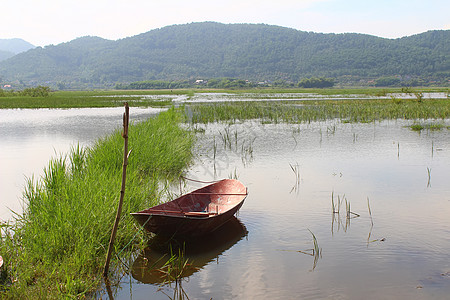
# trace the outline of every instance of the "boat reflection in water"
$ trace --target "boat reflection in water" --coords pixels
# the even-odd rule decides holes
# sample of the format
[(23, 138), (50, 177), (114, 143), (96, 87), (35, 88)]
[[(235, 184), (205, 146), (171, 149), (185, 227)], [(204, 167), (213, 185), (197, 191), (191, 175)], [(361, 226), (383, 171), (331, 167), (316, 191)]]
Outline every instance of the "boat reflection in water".
[(167, 272), (167, 266), (173, 256), (181, 254), (187, 262), (178, 278), (188, 277), (201, 269), (210, 262), (217, 258), (224, 252), (230, 248), (247, 235), (248, 231), (245, 227), (234, 215), (230, 220), (212, 233), (193, 240), (177, 240), (156, 236), (151, 239), (148, 247), (142, 251), (133, 263), (131, 271), (133, 278), (143, 283), (154, 284), (161, 284), (166, 282), (171, 279)]

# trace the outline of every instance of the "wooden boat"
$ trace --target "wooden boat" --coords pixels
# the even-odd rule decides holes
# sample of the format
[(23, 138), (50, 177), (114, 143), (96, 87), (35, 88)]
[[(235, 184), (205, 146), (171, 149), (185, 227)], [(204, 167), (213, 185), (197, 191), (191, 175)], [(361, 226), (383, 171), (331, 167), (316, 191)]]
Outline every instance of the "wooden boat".
[(199, 189), (166, 203), (162, 204), (131, 214), (137, 221), (142, 226), (148, 231), (160, 235), (179, 238), (188, 238), (201, 236), (212, 232), (227, 222), (241, 207), (247, 195), (247, 189), (240, 181), (231, 179), (225, 179)]

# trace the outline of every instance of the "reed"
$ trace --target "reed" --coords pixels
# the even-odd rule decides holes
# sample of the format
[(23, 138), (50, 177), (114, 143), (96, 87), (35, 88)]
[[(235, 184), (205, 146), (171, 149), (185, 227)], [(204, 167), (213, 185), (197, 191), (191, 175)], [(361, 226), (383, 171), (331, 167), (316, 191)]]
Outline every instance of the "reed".
[(367, 241), (367, 248), (369, 244), (370, 243), (371, 243), (370, 239), (371, 237), (374, 224), (373, 221), (372, 214), (370, 206), (369, 197), (367, 197), (367, 203), (369, 215), (371, 223), (371, 226), (368, 234)]
[(232, 145), (230, 129), (231, 128), (227, 127), (224, 130), (224, 132), (219, 132), (219, 134), (222, 140), (224, 147), (224, 149), (232, 149)]
[[(334, 101), (330, 100), (312, 101), (285, 101), (273, 102), (267, 101), (218, 103), (214, 105), (208, 105), (196, 104), (190, 105), (192, 116), (191, 122), (196, 123), (223, 122), (233, 122), (245, 120), (260, 120), (261, 123), (286, 123), (295, 124), (316, 121), (322, 121), (330, 119), (338, 119), (344, 122), (360, 122), (364, 123), (371, 122), (378, 120), (397, 119), (409, 119), (413, 120), (426, 119), (432, 119), (436, 120), (443, 119), (450, 117), (450, 106), (447, 99), (427, 99), (419, 102), (412, 100), (405, 100), (400, 105), (384, 99), (376, 99), (374, 100), (344, 100)], [(335, 130), (332, 126), (327, 128), (327, 133), (334, 133)]]
[(335, 134), (336, 130), (336, 125), (334, 124), (335, 125), (327, 126), (327, 133), (331, 134)]
[(232, 173), (230, 170), (230, 173), (228, 177), (230, 179), (239, 179), (239, 176), (236, 168), (235, 167)]
[[(342, 202), (339, 196), (338, 194), (337, 204), (336, 202), (335, 204), (334, 197), (334, 192), (333, 190), (331, 195), (332, 209), (332, 213), (335, 214), (339, 214), (340, 212), (340, 207)], [(342, 197), (345, 198), (345, 195)]]
[(172, 283), (170, 282), (178, 281), (184, 276), (185, 270), (188, 264), (188, 260), (184, 254), (184, 250), (178, 248), (178, 254), (174, 254), (171, 246), (170, 249), (170, 257), (160, 270), (164, 273), (165, 277), (163, 284)]
[(313, 253), (314, 258), (312, 270), (314, 270), (315, 269), (317, 265), (318, 259), (322, 257), (322, 250), (319, 246), (316, 237), (312, 231), (308, 229), (308, 230), (311, 234), (313, 238), (313, 246), (314, 244)]
[[(33, 295), (37, 298), (60, 298), (83, 297), (98, 287), (101, 281), (102, 265), (105, 255), (111, 228), (114, 218), (121, 179), (122, 149), (123, 143), (120, 131), (100, 140), (90, 148), (73, 147), (69, 154), (52, 159), (40, 179), (30, 178), (24, 193), (25, 211), (23, 215), (17, 216), (13, 225), (2, 229), (0, 251), (7, 266), (0, 280), (0, 298), (21, 298), (25, 295)], [(136, 226), (129, 213), (156, 204), (164, 196), (164, 186), (161, 182), (176, 179), (191, 162), (194, 135), (178, 126), (183, 116), (173, 108), (155, 118), (130, 126), (129, 146), (133, 150), (128, 162), (127, 191), (123, 207), (123, 212), (115, 243), (116, 254), (125, 250), (130, 250), (144, 238), (143, 234), (136, 235)]]
[[(337, 202), (335, 202), (334, 197), (334, 191), (332, 191), (331, 199), (332, 209), (332, 214), (331, 231), (334, 235), (334, 231), (335, 223), (337, 223), (338, 229), (339, 230), (342, 224), (345, 232), (349, 228), (351, 219), (355, 218), (360, 217), (360, 215), (356, 213), (351, 211), (351, 205), (349, 199), (348, 201), (344, 194), (341, 199), (339, 195), (337, 197)], [(344, 217), (341, 218), (341, 206), (345, 201), (345, 225), (344, 222)]]
[(253, 144), (256, 139), (256, 137), (252, 138), (254, 139), (248, 140), (243, 140), (242, 143), (240, 151), (241, 159), (242, 162), (245, 166), (252, 162), (254, 157), (253, 154), (254, 153)]
[(369, 215), (370, 217), (372, 227), (373, 226), (373, 222), (371, 209), (370, 206), (369, 197), (367, 197), (367, 202)]
[(213, 144), (213, 158), (214, 162), (216, 160), (217, 150), (217, 144), (215, 139), (215, 135), (214, 137)]
[(373, 222), (371, 209), (369, 201), (369, 197), (367, 197), (367, 202), (369, 215), (370, 217), (371, 225), (368, 236), (367, 241), (367, 248), (369, 244), (375, 242), (382, 242), (386, 241), (386, 238), (382, 238), (371, 240), (372, 232), (374, 224)]
[(319, 255), (321, 252), (321, 251), (318, 244), (317, 240), (314, 234), (311, 230), (308, 229), (308, 230), (311, 234), (313, 238), (313, 243), (314, 247), (313, 252), (315, 255)]
[(291, 169), (293, 172), (295, 176), (295, 184), (291, 191), (292, 193), (292, 190), (297, 190), (300, 184), (301, 177), (300, 176), (300, 167), (298, 163), (294, 164), (296, 165), (289, 164)]
[(418, 103), (422, 103), (424, 95), (423, 96), (423, 92), (415, 92), (414, 94)]
[(312, 271), (316, 268), (319, 258), (322, 258), (322, 248), (320, 247), (319, 246), (317, 239), (313, 232), (309, 229), (307, 230), (311, 233), (313, 240), (313, 248), (304, 250), (279, 250), (282, 251), (296, 252), (308, 255), (314, 257), (313, 266), (311, 270)]
[(241, 157), (241, 160), (244, 165), (245, 166), (252, 162), (254, 157), (253, 155), (254, 151), (253, 145), (256, 137), (245, 139), (247, 138), (241, 138), (237, 130), (232, 131), (230, 126), (228, 126), (223, 129), (218, 131), (217, 140), (215, 135), (213, 138), (213, 161), (215, 162), (217, 156), (218, 146), (216, 140), (221, 141), (224, 150), (232, 152), (236, 155)]

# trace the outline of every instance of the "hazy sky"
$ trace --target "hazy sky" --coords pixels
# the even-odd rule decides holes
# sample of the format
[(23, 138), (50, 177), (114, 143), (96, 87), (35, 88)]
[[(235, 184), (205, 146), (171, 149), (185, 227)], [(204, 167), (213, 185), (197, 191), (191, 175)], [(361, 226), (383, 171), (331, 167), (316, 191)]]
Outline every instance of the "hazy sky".
[(261, 23), (293, 28), (300, 30), (327, 33), (338, 33), (349, 32), (364, 33), (389, 38), (397, 38), (436, 29), (450, 29), (450, 0), (227, 0), (95, 0), (1, 0), (0, 38), (21, 38), (37, 46), (67, 42), (81, 36), (92, 35), (114, 40), (135, 35), (168, 25), (207, 21), (215, 21), (223, 23)]

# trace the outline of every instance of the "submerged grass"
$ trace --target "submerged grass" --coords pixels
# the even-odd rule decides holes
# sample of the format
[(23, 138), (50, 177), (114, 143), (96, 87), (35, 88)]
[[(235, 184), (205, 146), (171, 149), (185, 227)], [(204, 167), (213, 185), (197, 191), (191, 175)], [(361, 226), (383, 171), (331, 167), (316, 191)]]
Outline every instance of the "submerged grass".
[[(29, 179), (24, 195), (25, 209), (23, 215), (17, 216), (15, 222), (1, 227), (1, 237), (0, 252), (4, 260), (4, 265), (0, 272), (0, 298), (17, 298), (21, 299), (83, 297), (97, 288), (101, 281), (102, 268), (120, 192), (123, 143), (120, 131), (98, 141), (92, 148), (73, 147), (68, 155), (52, 159), (40, 179)], [(132, 151), (128, 164), (126, 190), (122, 216), (115, 244), (115, 255), (126, 247), (129, 251), (138, 244), (143, 235), (137, 235), (138, 242), (129, 243), (136, 235), (137, 227), (128, 213), (156, 204), (159, 200), (162, 192), (161, 183), (178, 177), (191, 162), (194, 134), (178, 126), (183, 116), (173, 108), (157, 117), (130, 127), (129, 146)]]
[(235, 122), (252, 119), (260, 119), (262, 123), (297, 123), (319, 121), (336, 118), (346, 122), (359, 122), (363, 123), (386, 119), (444, 119), (450, 117), (450, 103), (448, 99), (427, 99), (420, 102), (413, 100), (404, 101), (400, 104), (396, 104), (389, 100), (375, 99), (377, 100), (347, 100), (295, 101), (288, 101), (272, 102), (268, 101), (250, 102), (235, 102), (217, 103), (213, 105), (200, 104), (190, 105), (191, 122), (196, 123), (205, 123), (217, 121)]

